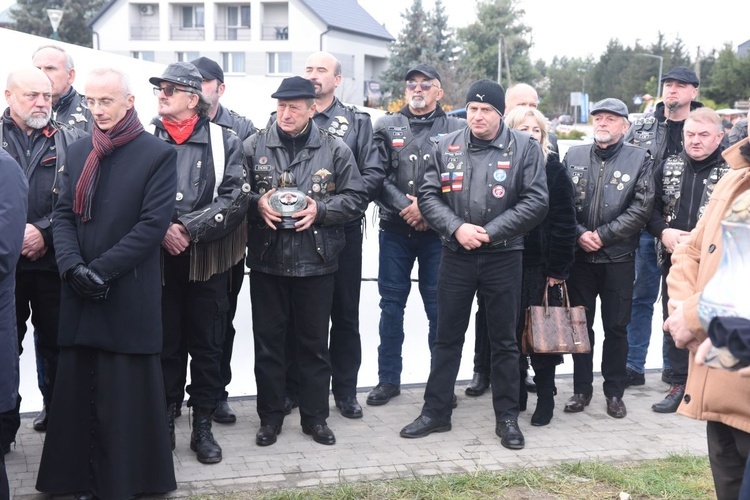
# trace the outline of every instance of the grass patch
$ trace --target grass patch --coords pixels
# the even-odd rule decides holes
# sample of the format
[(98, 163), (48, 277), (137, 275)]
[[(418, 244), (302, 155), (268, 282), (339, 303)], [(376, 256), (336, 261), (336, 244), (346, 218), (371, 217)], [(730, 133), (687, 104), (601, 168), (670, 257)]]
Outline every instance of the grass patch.
[(192, 497), (196, 500), (243, 500), (249, 498), (267, 500), (375, 500), (389, 499), (452, 500), (487, 499), (530, 500), (565, 499), (613, 499), (623, 492), (630, 494), (632, 499), (711, 499), (715, 497), (708, 458), (688, 455), (674, 455), (665, 459), (615, 463), (594, 461), (569, 463), (543, 468), (510, 469), (498, 472), (478, 472), (474, 474), (457, 474), (438, 476), (404, 478), (398, 480), (340, 483), (336, 485), (306, 489), (250, 491), (221, 495)]

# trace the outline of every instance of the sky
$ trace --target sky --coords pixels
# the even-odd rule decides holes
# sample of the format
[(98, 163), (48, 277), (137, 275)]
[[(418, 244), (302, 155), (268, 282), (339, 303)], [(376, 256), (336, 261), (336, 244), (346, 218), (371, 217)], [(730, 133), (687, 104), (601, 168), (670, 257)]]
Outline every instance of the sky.
[[(750, 39), (750, 20), (736, 8), (733, 16), (729, 2), (719, 9), (706, 4), (699, 6), (675, 1), (653, 0), (649, 2), (603, 2), (599, 0), (574, 0), (563, 2), (548, 0), (519, 0), (518, 7), (526, 12), (522, 22), (532, 28), (533, 44), (530, 50), (532, 60), (542, 59), (549, 64), (555, 56), (562, 56), (599, 59), (611, 38), (617, 39), (625, 46), (633, 46), (638, 39), (645, 46), (655, 43), (661, 30), (669, 44), (679, 36), (693, 61), (699, 46), (703, 54), (713, 49), (721, 50), (725, 43), (730, 43), (735, 50), (739, 44)], [(412, 6), (412, 1), (358, 0), (361, 5), (395, 37), (400, 33), (402, 22), (401, 14)], [(473, 22), (476, 17), (473, 0), (442, 0), (451, 24), (455, 27), (464, 26)], [(425, 10), (433, 10), (435, 0), (422, 0)], [(645, 9), (638, 9), (633, 5), (644, 5)], [(735, 0), (737, 4), (746, 3), (742, 0)]]

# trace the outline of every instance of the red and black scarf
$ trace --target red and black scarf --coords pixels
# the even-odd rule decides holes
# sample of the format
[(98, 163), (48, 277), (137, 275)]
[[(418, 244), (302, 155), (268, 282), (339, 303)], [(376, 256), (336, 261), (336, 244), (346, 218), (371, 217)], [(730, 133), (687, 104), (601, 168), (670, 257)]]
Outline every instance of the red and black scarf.
[(76, 187), (73, 211), (81, 217), (82, 222), (87, 222), (92, 218), (91, 211), (93, 197), (99, 178), (99, 167), (101, 159), (111, 154), (115, 149), (128, 143), (142, 133), (144, 129), (134, 108), (130, 108), (126, 113), (124, 118), (107, 131), (103, 131), (97, 126), (93, 127), (92, 143), (93, 147), (87, 158), (80, 178)]

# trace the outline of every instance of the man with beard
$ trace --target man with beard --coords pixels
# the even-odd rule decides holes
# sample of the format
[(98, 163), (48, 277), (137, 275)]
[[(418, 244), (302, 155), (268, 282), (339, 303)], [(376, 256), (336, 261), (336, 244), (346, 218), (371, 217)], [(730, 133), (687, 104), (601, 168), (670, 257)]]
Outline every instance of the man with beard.
[[(700, 102), (694, 101), (698, 93), (699, 80), (694, 71), (685, 67), (676, 67), (663, 76), (663, 102), (657, 104), (655, 114), (637, 120), (627, 135), (625, 141), (649, 149), (655, 167), (659, 166), (667, 157), (679, 154), (683, 149), (683, 126), (690, 112), (703, 106)], [(651, 337), (654, 306), (658, 296), (662, 275), (658, 265), (654, 237), (644, 229), (641, 234), (635, 262), (635, 278), (631, 319), (628, 329), (629, 350), (627, 364), (628, 386), (644, 385), (645, 381), (644, 373), (646, 356)], [(662, 352), (664, 357), (662, 380), (671, 384), (671, 388), (664, 400), (651, 406), (653, 410), (660, 413), (670, 413), (676, 410), (683, 396), (688, 366), (688, 354), (686, 350), (676, 349), (671, 336), (664, 334)]]
[(578, 248), (568, 282), (571, 306), (586, 306), (588, 330), (592, 351), (586, 354), (573, 354), (574, 368), (574, 394), (565, 405), (565, 412), (582, 412), (592, 399), (593, 377), (594, 321), (598, 296), (601, 303), (601, 318), (604, 334), (601, 368), (607, 412), (612, 418), (624, 418), (628, 412), (622, 399), (627, 379), (626, 364), (628, 349), (627, 328), (630, 318), (634, 273), (634, 256), (638, 243), (640, 231), (651, 215), (654, 194), (652, 164), (648, 151), (624, 142), (624, 135), (629, 126), (627, 106), (619, 99), (607, 98), (592, 106), (595, 144), (572, 146), (563, 161), (575, 186), (575, 198), (578, 227), (576, 232)]
[[(9, 106), (3, 115), (0, 140), (5, 150), (19, 163), (28, 180), (29, 188), (27, 221), (21, 256), (17, 264), (15, 295), (19, 353), (27, 330), (26, 323), (30, 316), (32, 324), (38, 335), (38, 353), (45, 378), (43, 397), (45, 407), (49, 413), (57, 366), (58, 352), (57, 340), (60, 294), (60, 284), (55, 257), (51, 224), (53, 211), (61, 186), (59, 170), (65, 163), (65, 156), (68, 145), (86, 134), (82, 131), (51, 120), (52, 89), (49, 78), (38, 68), (16, 70), (9, 74), (5, 96)], [(16, 408), (0, 414), (3, 421), (0, 446), (7, 453), (20, 425), (20, 395)]]
[(85, 131), (90, 131), (93, 123), (91, 112), (85, 107), (85, 98), (72, 87), (76, 74), (72, 57), (63, 48), (53, 45), (39, 47), (32, 57), (32, 62), (34, 66), (42, 70), (49, 78), (52, 83), (52, 106), (53, 120), (78, 128)]
[[(225, 91), (224, 72), (216, 62), (206, 57), (201, 57), (190, 62), (201, 72), (202, 80), (202, 91), (211, 104), (207, 114), (210, 121), (231, 130), (243, 141), (249, 137), (257, 131), (252, 121), (237, 113), (222, 106), (219, 102)], [(230, 269), (228, 294), (229, 306), (227, 317), (227, 327), (222, 350), (221, 373), (224, 384), (223, 396), (213, 415), (213, 420), (218, 423), (232, 423), (236, 421), (236, 415), (227, 402), (228, 394), (226, 388), (232, 379), (231, 363), (235, 333), (233, 322), (236, 313), (238, 297), (245, 277), (245, 264), (243, 259)], [(187, 360), (187, 351), (184, 355)]]
[(378, 284), (381, 313), (379, 328), (380, 344), (378, 348), (378, 385), (368, 394), (367, 405), (386, 405), (392, 398), (399, 395), (402, 369), (402, 346), (404, 338), (404, 312), (411, 287), (411, 270), (417, 260), (419, 288), (429, 323), (427, 340), (430, 351), (434, 345), (437, 325), (437, 279), (441, 253), (440, 237), (424, 220), (417, 204), (417, 192), (423, 180), (426, 166), (431, 158), (432, 148), (441, 135), (463, 128), (466, 124), (465, 120), (446, 115), (439, 103), (443, 93), (440, 76), (435, 68), (427, 64), (418, 64), (405, 73), (407, 105), (396, 113), (390, 113), (379, 119), (375, 125), (374, 137), (386, 175), (381, 192), (376, 201), (380, 207), (379, 258)]

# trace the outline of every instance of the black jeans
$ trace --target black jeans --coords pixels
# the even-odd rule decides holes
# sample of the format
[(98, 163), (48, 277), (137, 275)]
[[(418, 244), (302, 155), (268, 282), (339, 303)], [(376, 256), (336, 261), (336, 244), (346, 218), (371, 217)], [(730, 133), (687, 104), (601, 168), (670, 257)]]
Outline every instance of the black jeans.
[[(183, 388), (189, 395), (188, 406), (214, 409), (223, 396), (224, 385), (220, 369), (228, 308), (227, 289), (229, 271), (214, 275), (208, 281), (189, 281), (189, 255), (171, 256), (164, 254), (164, 282), (162, 298), (163, 346), (161, 356), (167, 404), (182, 402)], [(191, 358), (190, 365), (191, 383), (184, 389), (187, 360), (184, 355), (185, 347)]]
[(284, 418), (284, 407), (286, 360), (285, 350), (290, 321), (294, 322), (297, 361), (299, 370), (299, 404), (301, 423), (308, 425), (325, 424), (329, 413), (329, 387), (331, 371), (328, 349), (328, 329), (334, 285), (334, 274), (309, 277), (286, 277), (251, 271), (250, 290), (251, 295), (255, 357), (255, 373), (257, 389), (257, 409), (261, 425), (280, 425)]
[(432, 353), (431, 369), (424, 396), (423, 415), (441, 420), (450, 420), (452, 398), (474, 297), (479, 291), (486, 306), (486, 319), (491, 351), (491, 383), (496, 421), (517, 419), (519, 411), (519, 377), (518, 362), (519, 352), (516, 339), (516, 326), (520, 304), (522, 268), (522, 251), (513, 251), (489, 253), (469, 253), (455, 252), (443, 247), (438, 276), (438, 316), (437, 337)]
[(576, 261), (573, 265), (568, 283), (571, 306), (585, 305), (589, 336), (592, 350), (589, 354), (573, 354), (574, 370), (574, 393), (579, 394), (591, 394), (593, 390), (593, 358), (595, 334), (593, 328), (594, 319), (596, 314), (596, 298), (601, 300), (601, 317), (604, 334), (601, 368), (601, 372), (604, 378), (603, 390), (606, 397), (623, 397), (627, 376), (626, 367), (628, 350), (627, 329), (630, 319), (634, 278), (634, 262), (612, 263), (599, 264)]
[[(358, 374), (362, 357), (359, 318), (362, 267), (363, 219), (358, 219), (345, 224), (345, 245), (338, 257), (338, 269), (334, 274), (334, 285), (332, 306), (329, 350), (332, 373), (331, 385), (334, 398), (339, 399), (356, 397)], [(296, 344), (293, 321), (290, 326), (287, 336), (287, 348), (286, 394), (294, 399), (298, 399), (299, 385), (299, 369), (296, 358)]]
[[(687, 379), (689, 363), (689, 351), (686, 349), (681, 349), (676, 346), (672, 337), (668, 332), (664, 332), (664, 344), (671, 369), (672, 369), (671, 380), (673, 385), (685, 385)], [(668, 302), (669, 301), (668, 288), (666, 278), (671, 267), (671, 261), (668, 259), (662, 267), (662, 300), (663, 318), (665, 322), (669, 315)]]
[(230, 384), (232, 377), (231, 362), (233, 351), (233, 345), (236, 331), (233, 325), (233, 321), (236, 313), (238, 298), (244, 280), (246, 267), (245, 266), (244, 259), (230, 269), (228, 283), (228, 300), (229, 308), (227, 314), (225, 338), (222, 348), (222, 356), (220, 369), (224, 388), (222, 400), (226, 401), (228, 397), (228, 393), (225, 388)]

